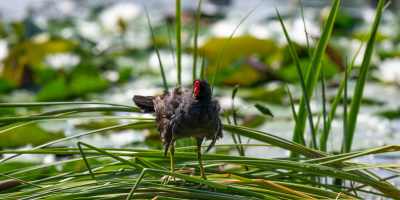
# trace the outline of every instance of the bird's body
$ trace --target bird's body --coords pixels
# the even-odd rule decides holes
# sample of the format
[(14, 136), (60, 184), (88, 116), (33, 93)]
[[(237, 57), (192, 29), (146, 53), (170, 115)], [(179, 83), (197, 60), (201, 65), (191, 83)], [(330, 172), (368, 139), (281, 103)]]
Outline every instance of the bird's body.
[(158, 130), (164, 145), (165, 154), (167, 153), (169, 146), (173, 152), (173, 145), (175, 140), (192, 137), (196, 140), (199, 152), (202, 141), (205, 139), (212, 141), (206, 151), (210, 150), (214, 145), (217, 139), (222, 138), (222, 125), (219, 118), (220, 106), (218, 99), (211, 97), (211, 89), (208, 83), (202, 79), (197, 79), (194, 83), (194, 89), (181, 91), (179, 86), (172, 89), (172, 92), (164, 92), (163, 97), (141, 96), (135, 95), (133, 98), (134, 103), (145, 112), (155, 112), (158, 125)]

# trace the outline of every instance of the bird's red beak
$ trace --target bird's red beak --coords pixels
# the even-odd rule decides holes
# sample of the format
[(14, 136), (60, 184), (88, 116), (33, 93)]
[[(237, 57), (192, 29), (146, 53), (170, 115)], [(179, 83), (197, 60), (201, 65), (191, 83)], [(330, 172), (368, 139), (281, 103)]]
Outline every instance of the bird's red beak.
[(193, 94), (193, 98), (197, 96), (200, 91), (200, 82), (198, 81), (197, 80), (194, 84)]

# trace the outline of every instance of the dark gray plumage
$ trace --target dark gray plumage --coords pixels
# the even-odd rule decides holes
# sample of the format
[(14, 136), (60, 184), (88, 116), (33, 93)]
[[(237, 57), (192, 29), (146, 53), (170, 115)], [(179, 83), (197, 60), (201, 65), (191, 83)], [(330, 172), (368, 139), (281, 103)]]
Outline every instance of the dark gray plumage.
[[(133, 100), (137, 106), (147, 113), (151, 112), (155, 112), (158, 125), (158, 130), (164, 145), (165, 155), (168, 151), (169, 146), (176, 140), (184, 138), (193, 137), (196, 141), (199, 148), (205, 138), (212, 141), (206, 151), (207, 153), (215, 144), (216, 140), (223, 137), (222, 132), (222, 125), (219, 118), (220, 106), (219, 100), (215, 98), (212, 98), (210, 85), (204, 79), (195, 79), (193, 90), (188, 90), (180, 91), (180, 86), (173, 88), (171, 92), (164, 92), (163, 97), (142, 96), (134, 95)], [(197, 86), (199, 90), (195, 90)]]

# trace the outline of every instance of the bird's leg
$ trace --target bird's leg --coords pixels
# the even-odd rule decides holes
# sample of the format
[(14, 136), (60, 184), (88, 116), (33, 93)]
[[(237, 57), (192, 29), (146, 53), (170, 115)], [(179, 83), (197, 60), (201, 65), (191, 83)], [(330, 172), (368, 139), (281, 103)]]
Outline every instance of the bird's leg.
[(201, 155), (201, 146), (204, 138), (195, 138), (197, 146), (197, 157), (199, 164), (201, 175), (201, 177), (205, 180), (207, 180), (204, 169), (202, 164)]
[(174, 151), (175, 153), (174, 146), (174, 141), (175, 143), (174, 139), (171, 143), (170, 148), (170, 154), (171, 168), (171, 172), (174, 172)]
[[(168, 149), (169, 146), (170, 150), (170, 156), (171, 168), (171, 172), (174, 172), (174, 144), (175, 140), (173, 138), (170, 142), (165, 144), (167, 146), (164, 146), (165, 150), (164, 158), (166, 156)], [(161, 183), (164, 184), (168, 184), (169, 180), (172, 178), (174, 178), (175, 181), (175, 177), (171, 176), (165, 176), (161, 179)]]

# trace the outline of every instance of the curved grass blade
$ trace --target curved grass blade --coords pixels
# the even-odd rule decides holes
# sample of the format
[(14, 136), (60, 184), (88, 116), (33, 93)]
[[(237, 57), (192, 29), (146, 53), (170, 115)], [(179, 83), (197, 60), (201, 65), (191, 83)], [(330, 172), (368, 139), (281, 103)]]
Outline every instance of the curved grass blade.
[(175, 26), (176, 44), (177, 62), (177, 77), (178, 85), (182, 84), (181, 83), (181, 58), (182, 54), (181, 37), (181, 0), (176, 0), (175, 22)]
[[(349, 146), (348, 138), (347, 127), (347, 99), (347, 75), (345, 75), (344, 80), (344, 89), (343, 106), (343, 142), (343, 146), (341, 150), (342, 151), (345, 153), (348, 153), (350, 149)], [(345, 70), (347, 73), (347, 63), (346, 66), (346, 70)]]
[[(317, 80), (320, 73), (321, 64), (325, 50), (329, 40), (338, 9), (339, 4), (340, 0), (335, 0), (332, 4), (332, 6), (321, 35), (318, 42), (312, 59), (311, 66), (308, 70), (305, 81), (306, 88), (307, 94), (302, 95), (308, 95), (308, 99), (311, 99), (313, 93), (315, 88), (315, 81)], [(306, 111), (304, 98), (301, 98), (299, 105), (298, 118), (301, 124), (296, 124), (293, 136), (293, 141), (298, 142), (298, 136), (299, 132), (304, 131), (305, 127), (305, 124), (307, 116), (307, 111)], [(315, 73), (311, 72), (315, 69)], [(296, 156), (294, 153), (292, 156)]]
[[(336, 95), (332, 102), (327, 121), (326, 122), (326, 130), (325, 130), (321, 133), (320, 142), (320, 148), (322, 151), (326, 151), (326, 142), (329, 136), (330, 129), (331, 125), (331, 123), (336, 113), (336, 109), (341, 99), (342, 93), (344, 88), (345, 80), (346, 79), (343, 79), (339, 87)], [(354, 56), (350, 65), (345, 73), (345, 77), (346, 75), (347, 79), (354, 65), (355, 60), (357, 57), (363, 45), (363, 43), (361, 43), (360, 47), (359, 47)]]
[[(311, 164), (284, 160), (252, 158), (245, 158), (237, 156), (231, 156), (212, 154), (204, 154), (203, 160), (208, 163), (229, 164), (237, 164), (262, 169), (265, 171), (273, 168), (296, 171), (300, 172), (301, 176), (309, 176), (314, 174), (321, 176), (328, 176), (348, 179), (349, 180), (364, 183), (387, 193), (391, 192), (391, 196), (398, 195), (398, 191), (389, 185), (379, 183), (372, 178), (356, 174), (358, 173), (347, 172), (327, 166), (324, 166), (320, 164)], [(131, 149), (132, 152), (138, 152), (129, 156), (154, 157), (162, 158), (163, 156), (162, 151)], [(176, 154), (177, 161), (186, 161), (191, 159), (195, 160), (195, 153), (190, 153), (180, 152)], [(399, 146), (389, 146), (385, 148), (375, 149), (374, 152), (384, 152), (400, 150)], [(44, 151), (51, 151), (50, 149), (48, 150), (35, 150), (35, 152)], [(257, 191), (251, 188), (246, 189), (256, 192)], [(75, 153), (80, 153), (75, 147)], [(97, 154), (104, 155), (104, 154), (98, 151)], [(86, 152), (90, 154), (95, 152)], [(313, 160), (318, 160), (323, 158), (315, 159)], [(227, 172), (219, 172), (223, 174)], [(361, 153), (366, 154), (366, 151)], [(123, 155), (117, 154), (115, 154), (121, 156)], [(281, 175), (284, 177), (287, 175)], [(270, 178), (266, 179), (270, 181)]]
[(298, 192), (283, 186), (273, 182), (262, 179), (260, 180), (253, 180), (246, 178), (235, 175), (227, 174), (227, 178), (232, 178), (236, 179), (240, 181), (246, 182), (250, 182), (261, 183), (267, 184), (279, 189), (283, 190), (288, 193), (291, 193), (298, 196), (297, 198), (304, 197), (302, 198), (311, 199), (316, 199), (312, 197), (307, 195), (300, 192)]
[(47, 106), (66, 105), (86, 104), (94, 104), (106, 105), (115, 106), (130, 107), (134, 107), (132, 106), (125, 105), (121, 104), (117, 104), (113, 103), (90, 101), (84, 102), (75, 102), (71, 101), (69, 102), (37, 102), (19, 103), (0, 103), (0, 108), (17, 107), (28, 107)]
[(263, 142), (268, 143), (272, 145), (277, 146), (281, 148), (289, 150), (295, 153), (303, 155), (307, 157), (322, 157), (326, 155), (328, 155), (324, 153), (316, 150), (310, 149), (304, 146), (298, 144), (270, 134), (256, 130), (245, 127), (239, 126), (235, 126), (227, 124), (223, 124), (223, 129), (226, 131), (232, 132), (250, 138)]
[[(295, 120), (296, 124), (299, 123), (300, 123), (297, 116), (294, 106), (294, 104), (291, 93), (289, 89), (288, 85), (286, 86), (290, 101), (291, 104), (291, 108), (294, 120)], [(301, 138), (298, 138), (299, 143), (304, 146), (306, 145), (305, 139), (304, 138), (302, 134), (304, 132), (300, 129), (301, 131), (302, 132), (297, 135)]]
[[(45, 147), (64, 141), (74, 138), (75, 138), (91, 134), (104, 131), (116, 129), (124, 127), (126, 127), (130, 126), (137, 127), (135, 126), (147, 128), (151, 127), (155, 127), (156, 123), (154, 122), (135, 122), (137, 123), (133, 123), (118, 125), (109, 127), (98, 129), (91, 131), (78, 134), (64, 138), (46, 143), (33, 148), (31, 150), (39, 149)], [(21, 154), (18, 154), (16, 155), (1, 159), (0, 162), (1, 163), (16, 157), (20, 155)]]
[(253, 197), (265, 199), (265, 198), (274, 199), (278, 199), (274, 197), (269, 195), (265, 195), (238, 188), (223, 184), (217, 183), (210, 181), (178, 173), (174, 173), (166, 171), (148, 168), (144, 168), (137, 181), (133, 187), (127, 199), (131, 199), (130, 198), (135, 192), (143, 178), (144, 175), (147, 171), (157, 173), (174, 177), (182, 179), (193, 182), (202, 184), (221, 189), (227, 190), (232, 192), (239, 193)]
[[(45, 116), (51, 115), (62, 116), (79, 113), (88, 112), (130, 112), (141, 113), (140, 109), (136, 107), (127, 108), (125, 107), (88, 107), (84, 108), (75, 108), (58, 110), (46, 112), (41, 113), (27, 116), (25, 117)], [(0, 134), (19, 127), (30, 124), (30, 123), (34, 123), (36, 121), (32, 121), (30, 122), (16, 125), (7, 129), (2, 130), (1, 129)], [(8, 126), (13, 124), (17, 122), (5, 122), (2, 124), (0, 124), (0, 127)]]
[(351, 151), (351, 146), (353, 138), (359, 110), (361, 104), (363, 91), (368, 73), (370, 67), (370, 63), (374, 46), (376, 36), (384, 4), (385, 4), (385, 0), (380, 0), (377, 9), (374, 22), (373, 22), (365, 51), (363, 60), (361, 65), (360, 74), (357, 80), (356, 86), (354, 92), (350, 108), (347, 125), (347, 140), (348, 144), (347, 148), (347, 152)]
[(143, 170), (143, 167), (139, 165), (122, 158), (118, 156), (108, 152), (100, 148), (98, 148), (83, 142), (78, 142), (78, 146), (81, 145), (83, 145), (89, 148), (99, 152), (100, 153), (105, 156), (107, 156), (119, 161), (124, 164), (131, 166), (139, 170)]
[(83, 151), (81, 147), (81, 143), (79, 141), (77, 144), (83, 160), (84, 160), (85, 164), (88, 169), (90, 175), (92, 179), (93, 180), (95, 181), (96, 180), (94, 175), (93, 174), (93, 173), (89, 164)]
[(197, 5), (197, 10), (195, 26), (194, 32), (193, 55), (193, 78), (192, 76), (193, 81), (193, 83), (196, 78), (197, 65), (198, 51), (198, 41), (197, 43), (198, 37), (198, 32), (200, 20), (201, 11), (201, 7), (203, 0), (199, 0), (198, 7)]
[[(326, 111), (326, 103), (325, 86), (325, 80), (324, 76), (323, 67), (321, 67), (321, 80), (322, 98), (322, 103), (323, 111), (322, 109), (323, 121), (323, 132), (327, 132)], [(326, 147), (327, 139), (326, 137), (323, 145), (320, 144), (320, 146), (323, 146)], [(321, 151), (325, 151), (326, 153), (326, 148), (324, 149), (320, 149)]]
[(0, 118), (0, 123), (13, 123), (22, 122), (41, 121), (47, 121), (60, 120), (79, 119), (115, 119), (113, 120), (120, 119), (127, 119), (146, 120), (154, 120), (155, 118), (132, 117), (130, 117), (122, 116), (124, 117), (114, 116), (39, 116), (35, 117), (10, 117)]
[(252, 13), (261, 5), (262, 1), (256, 5), (239, 23), (235, 28), (229, 37), (226, 41), (218, 57), (215, 71), (213, 77), (211, 86), (212, 94), (213, 94), (215, 82), (218, 72), (225, 50), (227, 47), (230, 41), (235, 33), (239, 27), (248, 17), (251, 13)]
[[(309, 126), (310, 126), (312, 142), (312, 148), (317, 149), (316, 135), (315, 133), (312, 113), (311, 110), (309, 100), (309, 96), (313, 96), (308, 94), (304, 81), (301, 68), (299, 59), (289, 36), (287, 32), (281, 17), (279, 13), (277, 8), (275, 7), (279, 21), (280, 21), (283, 31), (288, 43), (288, 46), (297, 70), (297, 72), (302, 90), (303, 95), (302, 96), (304, 99), (306, 107), (308, 114)], [(301, 132), (299, 131), (300, 132), (295, 132), (297, 133)], [(304, 136), (304, 131), (303, 134)]]
[(158, 59), (161, 73), (163, 81), (164, 88), (168, 93), (168, 86), (165, 75), (162, 63), (161, 57), (159, 51), (158, 46), (156, 42), (155, 36), (153, 28), (151, 24), (150, 18), (146, 7), (145, 9), (146, 15), (148, 23), (149, 28), (151, 33), (151, 36), (154, 48), (156, 52)]
[(299, 4), (302, 18), (304, 29), (305, 34), (306, 38), (308, 53), (310, 60), (311, 62), (312, 60), (311, 55), (312, 57), (311, 49), (309, 43), (309, 37), (308, 32), (306, 26), (304, 15), (302, 3), (301, 2), (303, 1), (299, 0)]
[(204, 66), (205, 68), (204, 64), (205, 66), (205, 52), (203, 49), (203, 54), (201, 62), (200, 74), (200, 78), (203, 79), (205, 79), (205, 71)]

